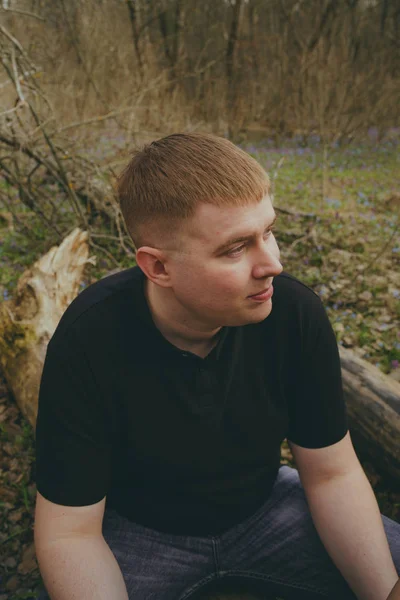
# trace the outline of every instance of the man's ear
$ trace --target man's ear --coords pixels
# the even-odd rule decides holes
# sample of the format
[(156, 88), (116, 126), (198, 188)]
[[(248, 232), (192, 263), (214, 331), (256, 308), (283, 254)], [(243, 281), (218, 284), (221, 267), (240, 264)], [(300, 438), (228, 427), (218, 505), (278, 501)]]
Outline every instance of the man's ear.
[(163, 287), (170, 287), (170, 277), (168, 272), (166, 256), (164, 255), (162, 251), (156, 249), (148, 246), (141, 246), (136, 253), (136, 260), (137, 264), (150, 281)]

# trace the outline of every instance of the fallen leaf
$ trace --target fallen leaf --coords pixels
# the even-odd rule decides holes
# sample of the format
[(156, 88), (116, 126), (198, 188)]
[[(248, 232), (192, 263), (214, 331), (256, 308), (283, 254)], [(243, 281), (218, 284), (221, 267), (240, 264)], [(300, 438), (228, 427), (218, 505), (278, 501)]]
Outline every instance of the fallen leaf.
[(16, 590), (18, 585), (19, 581), (16, 575), (13, 575), (7, 582), (5, 587), (9, 590), (14, 591)]
[(27, 574), (36, 569), (38, 566), (36, 558), (34, 543), (32, 543), (24, 550), (21, 563), (18, 567), (17, 571), (21, 574)]
[(370, 291), (366, 290), (358, 295), (358, 299), (364, 301), (369, 302), (373, 297), (372, 293)]
[(17, 560), (13, 557), (9, 557), (3, 562), (4, 566), (8, 568), (12, 568), (16, 567), (17, 563)]
[(25, 509), (19, 509), (9, 514), (8, 517), (9, 521), (13, 522), (11, 523), (16, 523), (21, 520), (25, 512)]

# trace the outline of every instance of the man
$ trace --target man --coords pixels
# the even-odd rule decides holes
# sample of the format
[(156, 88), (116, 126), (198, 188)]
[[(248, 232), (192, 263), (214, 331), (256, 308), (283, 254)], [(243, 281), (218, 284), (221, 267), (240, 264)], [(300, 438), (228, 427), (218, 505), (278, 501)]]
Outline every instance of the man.
[[(35, 528), (36, 555), (51, 600), (94, 599), (183, 600), (218, 585), (236, 588), (241, 584), (287, 598), (326, 598), (386, 600), (397, 581), (400, 568), (400, 526), (380, 514), (375, 497), (356, 456), (348, 432), (336, 340), (321, 301), (311, 289), (283, 271), (273, 229), (276, 216), (271, 200), (268, 175), (254, 159), (225, 139), (203, 134), (174, 134), (138, 150), (119, 179), (120, 206), (136, 248), (136, 266), (103, 279), (82, 292), (66, 310), (48, 347), (41, 385), (37, 426), (37, 498)], [(280, 464), (280, 444), (287, 437), (299, 471)]]

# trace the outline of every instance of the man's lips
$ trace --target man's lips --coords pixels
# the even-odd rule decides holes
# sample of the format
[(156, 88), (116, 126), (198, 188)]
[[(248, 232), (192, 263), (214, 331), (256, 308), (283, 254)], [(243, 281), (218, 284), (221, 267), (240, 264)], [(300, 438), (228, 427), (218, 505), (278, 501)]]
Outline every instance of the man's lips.
[(250, 297), (259, 296), (267, 292), (272, 286), (272, 283), (270, 287), (269, 285), (269, 287), (262, 290), (254, 294), (249, 296)]

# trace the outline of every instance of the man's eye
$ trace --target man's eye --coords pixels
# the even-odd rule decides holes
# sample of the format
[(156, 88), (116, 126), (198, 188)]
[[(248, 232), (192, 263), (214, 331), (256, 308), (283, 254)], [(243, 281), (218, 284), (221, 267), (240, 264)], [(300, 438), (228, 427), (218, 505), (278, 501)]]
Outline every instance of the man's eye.
[(241, 253), (241, 250), (245, 248), (245, 245), (242, 245), (238, 247), (231, 250), (227, 252), (227, 255), (231, 256), (235, 256)]
[[(239, 255), (246, 245), (244, 244), (227, 252), (227, 255), (230, 256), (235, 256)], [(271, 226), (268, 230), (266, 230), (265, 235), (268, 239), (269, 238), (274, 229), (274, 226)]]

